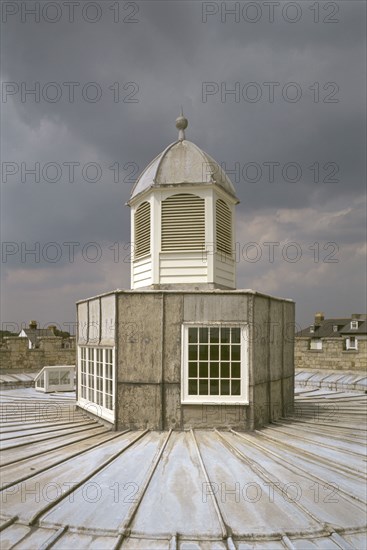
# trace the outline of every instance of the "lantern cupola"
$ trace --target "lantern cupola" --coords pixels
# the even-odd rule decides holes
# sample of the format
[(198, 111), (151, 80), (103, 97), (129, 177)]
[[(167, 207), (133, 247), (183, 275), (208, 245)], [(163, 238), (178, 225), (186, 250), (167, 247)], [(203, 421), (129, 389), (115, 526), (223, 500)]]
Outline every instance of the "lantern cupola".
[(178, 140), (171, 144), (150, 163), (141, 174), (133, 187), (128, 205), (131, 209), (132, 262), (131, 269), (131, 288), (175, 289), (180, 288), (236, 289), (235, 256), (235, 207), (238, 202), (232, 182), (218, 163), (196, 145), (186, 139), (185, 132), (189, 121), (181, 114), (176, 121), (176, 127), (179, 131)]

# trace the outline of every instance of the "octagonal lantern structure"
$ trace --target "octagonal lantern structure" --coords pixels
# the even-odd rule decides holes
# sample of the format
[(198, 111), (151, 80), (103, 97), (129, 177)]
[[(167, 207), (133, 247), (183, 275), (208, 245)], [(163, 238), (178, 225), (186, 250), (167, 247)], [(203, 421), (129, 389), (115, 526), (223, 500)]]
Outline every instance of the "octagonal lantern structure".
[(169, 146), (148, 165), (134, 185), (128, 205), (131, 209), (131, 229), (133, 249), (130, 290), (117, 290), (78, 302), (78, 372), (77, 405), (118, 430), (147, 428), (156, 430), (223, 427), (250, 430), (260, 427), (292, 411), (294, 396), (294, 302), (248, 289), (236, 289), (235, 232), (235, 207), (238, 202), (233, 185), (222, 169), (211, 157), (185, 138), (186, 119), (182, 116), (175, 121), (179, 132), (178, 140)]

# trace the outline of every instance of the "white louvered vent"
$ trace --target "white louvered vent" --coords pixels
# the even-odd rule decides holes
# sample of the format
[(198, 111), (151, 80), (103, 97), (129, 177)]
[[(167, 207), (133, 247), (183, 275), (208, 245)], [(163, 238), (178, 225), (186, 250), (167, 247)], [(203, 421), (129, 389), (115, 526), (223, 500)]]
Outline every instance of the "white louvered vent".
[(205, 245), (205, 203), (204, 199), (192, 194), (177, 194), (168, 198), (162, 202), (162, 251), (192, 251), (203, 250)]
[(223, 252), (232, 256), (232, 214), (230, 209), (226, 203), (221, 199), (216, 200), (216, 245), (217, 251)]
[(147, 202), (143, 202), (137, 209), (135, 213), (135, 251), (134, 255), (136, 259), (137, 258), (150, 253), (150, 204)]

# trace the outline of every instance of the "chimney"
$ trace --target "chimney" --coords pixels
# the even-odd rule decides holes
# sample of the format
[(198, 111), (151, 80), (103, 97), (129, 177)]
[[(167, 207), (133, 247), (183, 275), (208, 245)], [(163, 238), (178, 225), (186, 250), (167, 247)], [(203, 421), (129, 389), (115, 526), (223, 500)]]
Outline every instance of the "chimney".
[(354, 313), (352, 313), (351, 319), (354, 320), (360, 320), (362, 318), (362, 314)]
[(57, 325), (49, 325), (48, 328), (51, 332), (55, 335), (57, 327), (55, 326)]
[(315, 315), (315, 317), (314, 322), (315, 326), (320, 326), (324, 320), (324, 313), (322, 312), (317, 312)]
[(37, 321), (33, 320), (32, 319), (29, 323), (29, 329), (35, 330), (36, 328), (37, 330)]

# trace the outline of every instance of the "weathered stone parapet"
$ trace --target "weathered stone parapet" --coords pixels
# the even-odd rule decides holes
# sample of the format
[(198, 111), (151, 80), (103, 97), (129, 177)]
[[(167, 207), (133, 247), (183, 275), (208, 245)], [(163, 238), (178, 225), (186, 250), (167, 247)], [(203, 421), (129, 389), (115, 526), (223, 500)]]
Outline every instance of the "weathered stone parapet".
[(71, 337), (66, 339), (61, 337), (39, 337), (39, 347), (33, 349), (29, 349), (29, 342), (27, 337), (4, 337), (0, 349), (0, 358), (1, 368), (3, 371), (16, 369), (25, 371), (30, 370), (37, 370), (42, 368), (47, 365), (70, 364), (76, 364), (76, 359), (75, 338)]
[(295, 337), (295, 367), (298, 369), (320, 369), (343, 370), (364, 370), (366, 366), (367, 354), (367, 339), (362, 337), (358, 338), (358, 350), (345, 350), (344, 338), (322, 338), (322, 350), (313, 350), (309, 349), (310, 342), (310, 338), (304, 337)]

